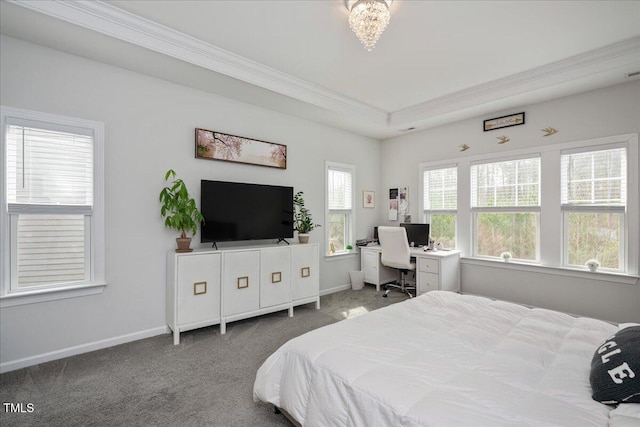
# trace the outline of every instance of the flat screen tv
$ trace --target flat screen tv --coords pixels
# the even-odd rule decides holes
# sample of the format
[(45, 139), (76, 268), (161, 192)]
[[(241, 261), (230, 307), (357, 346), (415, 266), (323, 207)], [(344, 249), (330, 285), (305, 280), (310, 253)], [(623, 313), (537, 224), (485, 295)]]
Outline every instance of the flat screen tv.
[(293, 187), (217, 181), (201, 180), (201, 211), (204, 218), (204, 222), (201, 227), (201, 242), (217, 242), (293, 238)]

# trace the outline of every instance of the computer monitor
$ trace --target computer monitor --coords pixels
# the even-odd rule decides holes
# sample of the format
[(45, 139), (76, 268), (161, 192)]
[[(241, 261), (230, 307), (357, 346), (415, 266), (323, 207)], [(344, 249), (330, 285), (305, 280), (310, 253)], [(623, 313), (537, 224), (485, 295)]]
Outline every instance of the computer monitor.
[(406, 229), (408, 241), (410, 246), (418, 247), (428, 245), (430, 226), (429, 224), (417, 223), (403, 223), (399, 225)]

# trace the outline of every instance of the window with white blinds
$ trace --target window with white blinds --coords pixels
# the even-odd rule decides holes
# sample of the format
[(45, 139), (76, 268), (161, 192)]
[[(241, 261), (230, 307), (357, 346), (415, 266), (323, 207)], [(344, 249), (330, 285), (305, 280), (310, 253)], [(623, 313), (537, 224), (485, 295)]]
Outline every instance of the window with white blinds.
[(539, 259), (540, 180), (540, 156), (498, 162), (475, 164), (471, 166), (471, 210), (473, 218), (474, 256), (499, 257), (506, 252), (516, 259), (531, 261)]
[(423, 196), (424, 204), (424, 210), (432, 212), (439, 211), (455, 211), (457, 208), (457, 166), (444, 168), (425, 170), (423, 173), (423, 186), (424, 192)]
[(19, 212), (28, 208), (23, 205), (48, 205), (75, 207), (80, 206), (87, 207), (86, 212), (90, 212), (93, 200), (93, 139), (92, 135), (55, 131), (44, 128), (47, 124), (35, 124), (31, 126), (9, 124), (6, 131), (7, 145), (7, 200), (10, 212)]
[(540, 206), (540, 157), (521, 159), (500, 162), (471, 165), (471, 208), (492, 208), (527, 207)]
[(456, 248), (457, 197), (457, 166), (443, 167), (445, 168), (429, 169), (423, 169), (423, 201), (424, 221), (430, 224), (430, 236), (435, 242), (439, 243), (446, 248)]
[(576, 206), (606, 206), (623, 208), (626, 204), (626, 193), (627, 189), (626, 180), (627, 175), (626, 166), (626, 150), (625, 147), (605, 150), (567, 153), (562, 153), (561, 160), (562, 203), (563, 207)]
[(42, 114), (18, 110), (18, 114), (3, 114), (3, 142), (5, 153), (3, 198), (6, 202), (3, 224), (7, 224), (10, 238), (3, 244), (3, 249), (9, 252), (8, 278), (9, 286), (3, 287), (3, 293), (92, 283), (95, 275), (97, 253), (94, 249), (102, 240), (102, 233), (96, 231), (102, 224), (96, 224), (94, 199), (95, 177), (96, 133), (102, 127), (86, 127), (69, 124), (75, 119), (63, 118), (57, 123), (58, 116), (51, 116), (51, 121), (35, 120), (29, 116)]
[(352, 177), (352, 172), (347, 169), (343, 169), (335, 167), (329, 167), (328, 172), (328, 206), (330, 210), (350, 210), (352, 207), (353, 200)]
[[(431, 224), (432, 237), (438, 240), (433, 234), (445, 235), (441, 230), (455, 230), (456, 248), (469, 258), (482, 258), (479, 263), (513, 261), (512, 265), (523, 263), (537, 264), (537, 268), (562, 268), (575, 271), (586, 271), (595, 269), (613, 281), (623, 276), (625, 284), (640, 272), (640, 158), (637, 132), (582, 140), (549, 144), (531, 144), (530, 148), (476, 155), (462, 155), (419, 165), (422, 201), (425, 221)], [(457, 204), (454, 217), (447, 213), (447, 208), (453, 208), (452, 197), (447, 197), (455, 185), (447, 178), (448, 168), (457, 167)]]
[(327, 255), (338, 255), (343, 253), (347, 253), (347, 246), (352, 245), (355, 215), (353, 214), (354, 200), (354, 182), (355, 168), (350, 165), (326, 162), (326, 195), (327, 193), (326, 229)]
[(582, 266), (590, 260), (596, 260), (602, 269), (617, 271), (625, 271), (625, 253), (624, 236), (626, 217), (627, 191), (627, 151), (625, 147), (585, 151), (575, 150), (563, 152), (561, 156), (561, 208), (563, 212), (563, 261), (566, 266)]

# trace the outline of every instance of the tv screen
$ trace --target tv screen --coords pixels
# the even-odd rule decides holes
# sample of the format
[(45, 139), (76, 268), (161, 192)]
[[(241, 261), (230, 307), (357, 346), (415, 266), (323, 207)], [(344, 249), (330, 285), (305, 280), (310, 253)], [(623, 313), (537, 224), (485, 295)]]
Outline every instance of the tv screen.
[(406, 229), (408, 241), (410, 245), (416, 247), (428, 245), (430, 226), (429, 224), (415, 223), (403, 223), (400, 225)]
[(201, 228), (201, 242), (216, 242), (289, 238), (293, 237), (293, 187), (276, 186), (218, 181), (201, 180), (201, 211), (204, 218), (204, 222)]

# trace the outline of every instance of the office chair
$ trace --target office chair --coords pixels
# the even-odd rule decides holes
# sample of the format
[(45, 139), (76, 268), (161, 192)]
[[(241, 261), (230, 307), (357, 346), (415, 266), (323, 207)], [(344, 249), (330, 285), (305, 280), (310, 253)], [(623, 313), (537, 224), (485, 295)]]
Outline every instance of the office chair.
[(381, 258), (381, 263), (386, 266), (399, 270), (399, 280), (394, 283), (386, 284), (384, 298), (392, 289), (388, 288), (396, 288), (410, 297), (414, 296), (408, 291), (417, 289), (412, 286), (407, 286), (405, 281), (406, 275), (409, 271), (415, 271), (416, 267), (415, 262), (411, 262), (411, 258), (410, 249), (405, 228), (399, 227), (380, 226), (378, 229), (378, 236), (382, 251)]

